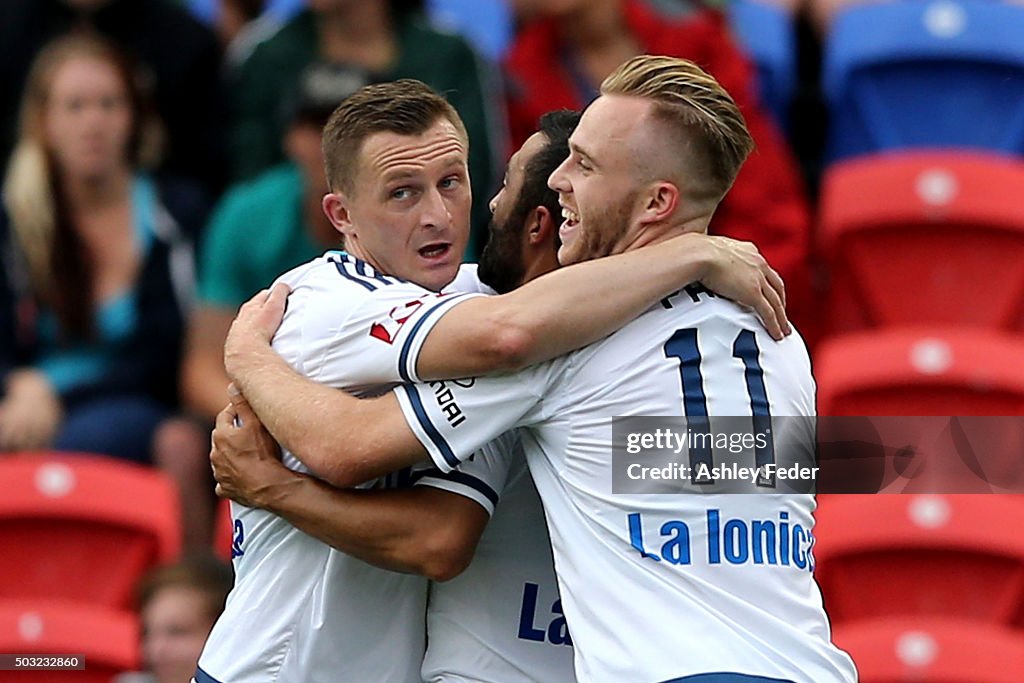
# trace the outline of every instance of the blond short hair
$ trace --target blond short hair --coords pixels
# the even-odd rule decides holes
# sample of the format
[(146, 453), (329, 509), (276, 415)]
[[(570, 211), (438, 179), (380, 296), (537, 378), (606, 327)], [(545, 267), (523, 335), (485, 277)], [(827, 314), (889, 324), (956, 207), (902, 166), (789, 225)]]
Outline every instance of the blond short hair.
[(653, 101), (652, 117), (668, 125), (683, 140), (692, 143), (689, 149), (699, 157), (691, 160), (707, 183), (699, 183), (710, 198), (720, 200), (730, 188), (744, 162), (755, 146), (741, 112), (732, 97), (714, 78), (693, 62), (685, 59), (663, 56), (640, 55), (625, 62), (603, 81), (600, 92), (604, 95), (620, 95), (644, 98)]

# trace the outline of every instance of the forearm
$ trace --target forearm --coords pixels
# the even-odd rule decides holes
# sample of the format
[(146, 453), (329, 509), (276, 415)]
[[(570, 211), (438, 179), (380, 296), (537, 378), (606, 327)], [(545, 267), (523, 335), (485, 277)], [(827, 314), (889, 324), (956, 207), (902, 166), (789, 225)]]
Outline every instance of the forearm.
[[(422, 575), (435, 580), (446, 580), (461, 571), (471, 558), (476, 542), (470, 542), (467, 547), (453, 536), (458, 532), (451, 528), (455, 520), (445, 519), (443, 507), (432, 504), (437, 495), (453, 495), (422, 487), (400, 490), (340, 490), (308, 475), (291, 472), (288, 478), (261, 491), (260, 506), (285, 519), (297, 528), (338, 550), (375, 566), (392, 571)], [(481, 509), (479, 513), (486, 523), (486, 513)]]
[(712, 256), (702, 235), (691, 234), (678, 237), (658, 245), (566, 267), (540, 277), (505, 295), (467, 301), (454, 308), (438, 322), (425, 344), (418, 360), (417, 370), (421, 379), (440, 379), (512, 370), (550, 359), (599, 340), (631, 321), (652, 305), (687, 285), (701, 280), (707, 273)]
[(344, 487), (354, 486), (428, 458), (427, 452), (409, 427), (395, 397), (390, 393), (376, 399), (360, 400), (343, 391), (314, 382), (296, 372), (270, 346), (254, 344), (230, 362), (233, 380), (265, 427), (280, 445), (291, 452), (320, 477), (337, 486)]

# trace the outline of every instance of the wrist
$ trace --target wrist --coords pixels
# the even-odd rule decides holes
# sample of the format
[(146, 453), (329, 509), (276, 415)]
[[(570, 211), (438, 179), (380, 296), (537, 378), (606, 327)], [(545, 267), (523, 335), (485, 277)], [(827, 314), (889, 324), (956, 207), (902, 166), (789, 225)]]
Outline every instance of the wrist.
[(270, 482), (261, 487), (254, 498), (257, 507), (279, 515), (288, 508), (287, 501), (295, 495), (299, 495), (304, 484), (305, 477), (285, 468), (285, 472)]
[(235, 340), (225, 346), (224, 360), (225, 370), (229, 378), (240, 387), (244, 387), (246, 381), (251, 374), (257, 372), (262, 363), (263, 354), (271, 349), (268, 345), (259, 343), (253, 339)]
[(701, 233), (686, 233), (678, 238), (683, 252), (683, 263), (690, 263), (692, 270), (692, 279), (686, 284), (704, 283), (713, 276), (720, 265), (718, 254), (713, 241), (709, 236)]

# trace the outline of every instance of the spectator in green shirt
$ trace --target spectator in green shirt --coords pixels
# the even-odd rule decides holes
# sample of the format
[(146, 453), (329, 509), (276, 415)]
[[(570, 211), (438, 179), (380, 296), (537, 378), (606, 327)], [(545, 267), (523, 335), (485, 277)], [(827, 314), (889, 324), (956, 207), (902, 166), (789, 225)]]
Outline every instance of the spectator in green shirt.
[[(248, 179), (282, 159), (281, 142), (283, 135), (280, 101), (304, 67), (316, 60), (363, 69), (377, 82), (406, 78), (419, 79), (447, 97), (465, 123), (470, 139), (470, 176), (477, 197), (490, 197), (498, 178), (496, 153), (503, 149), (505, 140), (496, 136), (501, 118), (500, 88), (494, 82), (491, 67), (481, 60), (463, 38), (428, 27), (415, 2), (407, 0), (308, 0), (308, 8), (294, 17), (274, 36), (257, 47), (231, 82), (232, 127), (229, 136), (229, 151), (234, 179)], [(473, 236), (485, 236), (489, 218), (486, 202), (474, 202)], [(483, 240), (471, 238), (466, 256), (473, 260)]]

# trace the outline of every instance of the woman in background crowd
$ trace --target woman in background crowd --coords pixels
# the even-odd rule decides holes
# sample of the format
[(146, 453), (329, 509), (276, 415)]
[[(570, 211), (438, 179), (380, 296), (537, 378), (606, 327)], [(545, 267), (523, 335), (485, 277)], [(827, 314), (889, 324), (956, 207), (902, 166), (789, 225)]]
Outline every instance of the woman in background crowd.
[(0, 451), (47, 448), (101, 453), (139, 462), (152, 462), (175, 478), (182, 494), (186, 547), (208, 545), (213, 507), (209, 484), (207, 435), (189, 421), (175, 417), (183, 314), (193, 287), (191, 236), (205, 220), (205, 205), (197, 188), (183, 181), (157, 180), (142, 170), (158, 158), (158, 126), (148, 111), (133, 72), (119, 49), (97, 36), (73, 35), (55, 40), (41, 51), (30, 72), (22, 104), (19, 138), (4, 180), (0, 230), (6, 276), (0, 280), (0, 367), (4, 381), (0, 412)]

